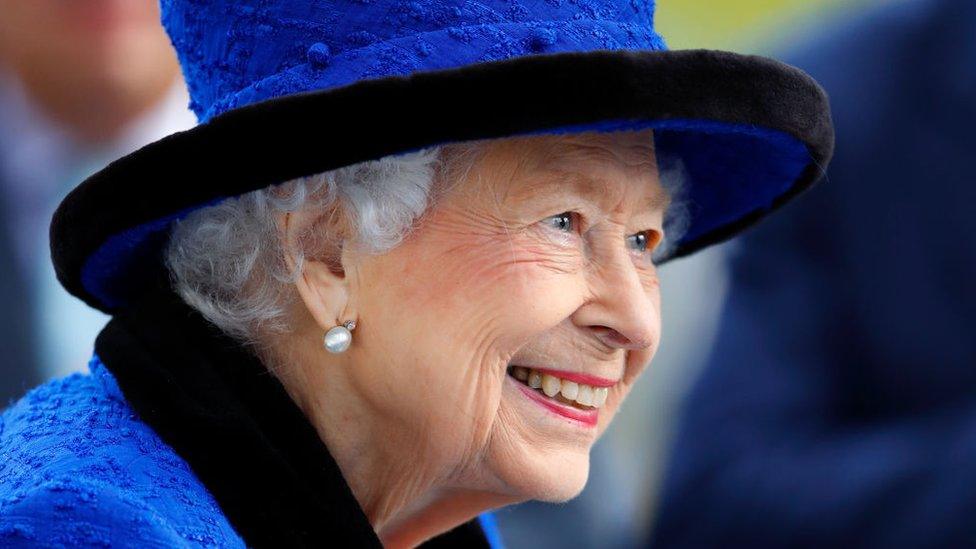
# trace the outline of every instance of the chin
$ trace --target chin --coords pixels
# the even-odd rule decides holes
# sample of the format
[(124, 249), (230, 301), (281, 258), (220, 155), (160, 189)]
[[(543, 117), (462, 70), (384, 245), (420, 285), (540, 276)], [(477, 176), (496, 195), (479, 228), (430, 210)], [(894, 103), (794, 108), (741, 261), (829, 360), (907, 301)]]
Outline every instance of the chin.
[[(571, 459), (562, 467), (547, 466), (540, 471), (536, 471), (532, 499), (554, 503), (561, 503), (571, 500), (581, 493), (587, 482), (589, 470), (589, 454)], [(582, 463), (574, 463), (578, 461)]]
[(535, 452), (530, 455), (523, 455), (516, 466), (510, 463), (504, 474), (499, 476), (510, 492), (517, 495), (522, 500), (536, 500), (554, 503), (561, 503), (575, 498), (585, 487), (589, 472), (589, 451), (568, 450), (560, 452), (545, 452), (545, 456)]
[(586, 484), (588, 476), (588, 465), (581, 474), (573, 475), (573, 478), (565, 478), (555, 479), (544, 486), (537, 490), (537, 494), (531, 499), (553, 503), (563, 503), (573, 499), (582, 492)]

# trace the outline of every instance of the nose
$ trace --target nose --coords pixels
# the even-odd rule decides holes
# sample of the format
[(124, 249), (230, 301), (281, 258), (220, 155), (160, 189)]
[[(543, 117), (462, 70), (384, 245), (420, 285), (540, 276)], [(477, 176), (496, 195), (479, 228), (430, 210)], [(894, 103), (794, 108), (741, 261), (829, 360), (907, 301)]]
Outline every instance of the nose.
[(631, 259), (623, 252), (614, 260), (595, 267), (588, 275), (592, 297), (574, 313), (572, 319), (575, 324), (587, 330), (608, 347), (632, 350), (642, 350), (653, 346), (657, 343), (659, 324), (659, 312), (650, 292), (654, 290), (646, 286)]
[(591, 326), (590, 328), (600, 340), (610, 347), (635, 350), (645, 349), (651, 345), (651, 340), (645, 337), (641, 337), (635, 334), (629, 337), (620, 332), (615, 329), (604, 326)]

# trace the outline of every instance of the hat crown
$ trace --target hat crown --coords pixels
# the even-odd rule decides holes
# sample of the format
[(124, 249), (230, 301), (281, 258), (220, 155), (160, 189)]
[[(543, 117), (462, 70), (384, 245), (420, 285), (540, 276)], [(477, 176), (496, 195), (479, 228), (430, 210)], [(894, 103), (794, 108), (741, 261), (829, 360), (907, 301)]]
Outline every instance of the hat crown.
[(161, 0), (162, 21), (178, 54), (191, 95), (191, 107), (202, 122), (227, 110), (261, 100), (297, 92), (331, 88), (365, 79), (407, 74), (542, 53), (620, 49), (665, 50), (665, 44), (653, 30), (655, 0)]

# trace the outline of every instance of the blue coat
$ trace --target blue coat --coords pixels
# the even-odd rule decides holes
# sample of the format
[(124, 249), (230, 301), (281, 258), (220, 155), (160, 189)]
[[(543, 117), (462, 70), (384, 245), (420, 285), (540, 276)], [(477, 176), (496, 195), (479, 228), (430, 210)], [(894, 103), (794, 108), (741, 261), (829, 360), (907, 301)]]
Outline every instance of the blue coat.
[[(252, 351), (227, 337), (168, 291), (117, 313), (97, 338), (89, 375), (76, 374), (35, 388), (0, 416), (0, 546), (273, 547), (381, 547), (380, 541), (317, 431)], [(430, 541), (431, 546), (501, 547), (491, 516), (486, 514)]]
[(655, 536), (656, 547), (972, 547), (976, 542), (976, 295), (976, 178), (972, 161), (976, 143), (976, 4), (968, 0), (911, 1), (888, 3), (865, 19), (843, 25), (796, 63), (820, 80), (831, 95), (837, 130), (837, 153), (825, 182), (743, 239), (733, 261), (729, 296), (713, 356), (687, 402), (666, 481)]
[(38, 386), (0, 416), (0, 547), (73, 546), (107, 546), (180, 547), (184, 546), (237, 547), (245, 546), (206, 488), (185, 463), (129, 406), (112, 374), (95, 358), (90, 364), (91, 375), (76, 374)]

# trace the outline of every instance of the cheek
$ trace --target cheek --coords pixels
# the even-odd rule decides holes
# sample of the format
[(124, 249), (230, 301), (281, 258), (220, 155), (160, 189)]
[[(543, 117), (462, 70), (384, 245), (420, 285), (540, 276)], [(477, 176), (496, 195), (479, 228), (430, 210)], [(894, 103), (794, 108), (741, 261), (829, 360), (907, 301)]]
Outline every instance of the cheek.
[[(520, 486), (518, 491), (567, 495), (581, 487), (586, 475), (590, 440), (553, 444), (552, 433), (539, 432), (504, 401), (505, 365), (516, 351), (566, 320), (588, 297), (582, 248), (550, 241), (532, 232), (460, 234), (455, 226), (450, 233), (429, 226), (388, 253), (370, 260), (361, 271), (358, 309), (361, 319), (358, 336), (369, 353), (355, 362), (363, 365), (361, 390), (370, 394), (372, 403), (418, 441), (426, 458), (443, 463), (474, 465), (486, 456), (494, 456), (487, 468), (511, 487), (527, 476), (544, 480), (532, 486)], [(548, 475), (554, 462), (564, 461), (557, 474)]]
[(505, 235), (494, 237), (469, 237), (461, 239), (416, 239), (368, 261), (360, 273), (357, 309), (361, 318), (356, 335), (363, 343), (358, 350), (369, 354), (355, 359), (363, 368), (360, 386), (374, 404), (416, 433), (453, 433), (436, 441), (445, 459), (466, 459), (459, 452), (476, 455), (488, 441), (499, 414), (505, 371), (510, 356), (524, 344), (565, 319), (579, 304), (582, 286), (568, 266), (573, 259), (563, 254), (544, 254)]
[(581, 253), (558, 247), (526, 234), (502, 234), (474, 235), (421, 242), (402, 252), (412, 260), (403, 264), (399, 299), (410, 307), (436, 317), (436, 324), (454, 341), (470, 347), (491, 348), (512, 352), (537, 335), (560, 323), (583, 302), (585, 290)]

